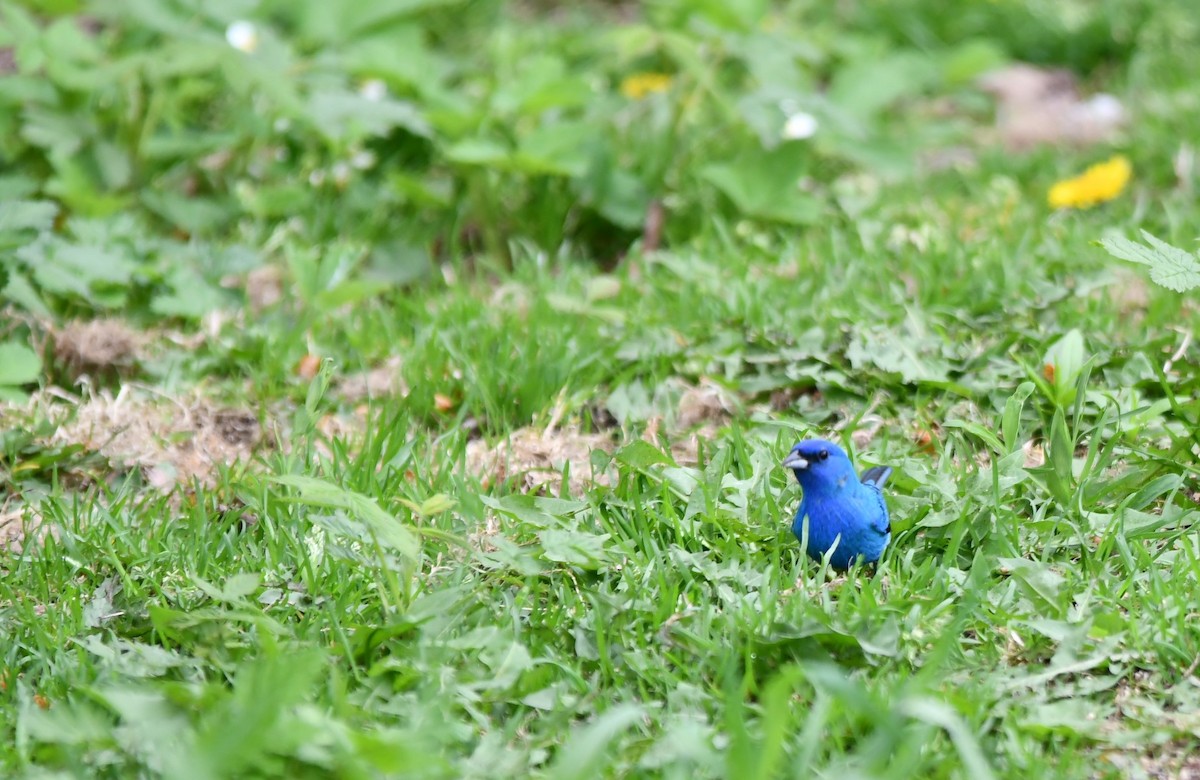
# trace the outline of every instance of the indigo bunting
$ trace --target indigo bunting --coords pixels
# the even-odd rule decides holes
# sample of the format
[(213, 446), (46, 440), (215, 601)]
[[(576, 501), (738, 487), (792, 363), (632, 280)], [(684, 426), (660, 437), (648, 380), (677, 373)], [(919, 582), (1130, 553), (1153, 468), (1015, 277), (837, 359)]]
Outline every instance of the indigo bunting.
[(881, 489), (893, 470), (888, 466), (873, 467), (857, 476), (850, 460), (842, 449), (829, 441), (814, 439), (797, 444), (782, 463), (784, 467), (792, 469), (804, 493), (791, 528), (795, 536), (803, 542), (804, 522), (808, 517), (807, 554), (817, 562), (834, 547), (829, 563), (836, 570), (846, 570), (858, 557), (867, 562), (876, 562), (891, 539), (889, 515)]

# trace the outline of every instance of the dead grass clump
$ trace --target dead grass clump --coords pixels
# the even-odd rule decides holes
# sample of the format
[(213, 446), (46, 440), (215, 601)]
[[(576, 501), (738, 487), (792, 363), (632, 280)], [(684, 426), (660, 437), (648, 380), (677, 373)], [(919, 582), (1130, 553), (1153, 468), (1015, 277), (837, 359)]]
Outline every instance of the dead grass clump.
[(334, 393), (347, 402), (354, 403), (369, 399), (392, 397), (407, 397), (409, 390), (400, 373), (401, 359), (397, 356), (392, 356), (381, 365), (367, 371), (348, 374), (337, 381), (334, 387)]
[(980, 81), (981, 87), (997, 99), (997, 107), (995, 133), (1003, 146), (1017, 151), (1040, 145), (1086, 146), (1110, 140), (1125, 123), (1126, 113), (1121, 103), (1112, 95), (1098, 94), (1086, 99), (1082, 98), (1076, 77), (1069, 71), (1061, 69), (1045, 69), (1022, 63), (1018, 63), (986, 74)]
[(58, 445), (77, 445), (88, 451), (100, 454), (110, 462), (123, 467), (141, 469), (152, 485), (164, 489), (198, 480), (201, 484), (213, 485), (218, 468), (250, 459), (264, 441), (263, 432), (257, 416), (249, 410), (222, 407), (202, 398), (167, 399), (126, 386), (115, 396), (103, 389), (72, 407), (58, 403), (45, 405), (44, 412), (60, 424), (48, 443)]
[(674, 428), (679, 431), (689, 430), (699, 425), (712, 424), (719, 426), (726, 425), (738, 408), (738, 401), (733, 394), (717, 383), (707, 378), (702, 378), (700, 384), (685, 388), (677, 405)]
[[(677, 463), (683, 466), (693, 466), (698, 463), (701, 441), (711, 441), (719, 437), (720, 428), (726, 427), (741, 405), (735, 395), (711, 379), (702, 378), (699, 384), (685, 386), (678, 400), (672, 422), (667, 432), (672, 456)], [(642, 438), (657, 445), (662, 421), (652, 419)]]
[(284, 295), (284, 272), (281, 266), (274, 265), (266, 265), (254, 269), (243, 275), (233, 275), (222, 279), (222, 285), (229, 288), (243, 287), (251, 311), (260, 312), (281, 302)]
[(610, 453), (613, 448), (613, 438), (600, 434), (586, 434), (570, 428), (540, 430), (529, 427), (513, 432), (507, 440), (490, 445), (482, 439), (469, 442), (466, 451), (467, 470), (478, 477), (486, 488), (513, 477), (524, 492), (546, 492), (559, 495), (564, 469), (569, 468), (567, 490), (576, 496), (592, 485), (608, 485), (610, 480), (606, 473), (594, 473), (591, 462), (591, 454), (596, 448)]
[[(1113, 283), (1107, 287), (1106, 292), (1111, 302), (1122, 315), (1137, 321), (1143, 320), (1149, 304), (1150, 293), (1145, 277), (1141, 274), (1130, 269), (1118, 268), (1115, 273)], [(1098, 291), (1098, 295), (1105, 294)]]
[(136, 365), (146, 342), (146, 337), (119, 319), (98, 319), (85, 321), (74, 321), (53, 333), (54, 351), (57, 358), (62, 361), (73, 378), (86, 374), (112, 375), (126, 373)]
[(14, 496), (10, 495), (0, 507), (0, 550), (20, 553), (32, 542), (40, 541), (48, 533), (53, 533), (54, 529), (45, 523), (35, 508)]

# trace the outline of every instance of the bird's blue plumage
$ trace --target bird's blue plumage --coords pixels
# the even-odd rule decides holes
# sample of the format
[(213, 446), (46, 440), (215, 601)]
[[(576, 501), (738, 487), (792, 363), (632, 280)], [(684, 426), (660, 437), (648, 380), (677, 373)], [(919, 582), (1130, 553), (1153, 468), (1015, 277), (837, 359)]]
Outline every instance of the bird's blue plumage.
[(829, 565), (838, 570), (847, 569), (857, 558), (871, 563), (879, 559), (891, 539), (889, 515), (881, 490), (893, 470), (885, 466), (871, 468), (857, 475), (846, 453), (835, 444), (824, 440), (807, 440), (796, 445), (782, 464), (794, 471), (803, 491), (803, 496), (792, 526), (793, 533), (803, 542), (805, 518), (808, 524), (807, 554), (818, 562), (832, 548)]

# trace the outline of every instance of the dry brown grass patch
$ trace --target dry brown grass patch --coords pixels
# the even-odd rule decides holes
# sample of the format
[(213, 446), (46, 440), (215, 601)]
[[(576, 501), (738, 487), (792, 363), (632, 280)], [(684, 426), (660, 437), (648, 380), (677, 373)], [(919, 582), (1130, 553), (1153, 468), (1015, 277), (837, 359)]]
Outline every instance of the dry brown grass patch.
[(339, 379), (334, 386), (334, 393), (344, 400), (353, 403), (369, 399), (396, 397), (404, 398), (408, 395), (409, 390), (400, 373), (402, 362), (398, 356), (393, 356), (380, 365), (367, 371), (349, 374)]
[(485, 488), (515, 477), (519, 488), (527, 493), (545, 491), (555, 495), (559, 494), (565, 468), (569, 468), (568, 492), (578, 494), (592, 484), (608, 485), (608, 474), (593, 472), (591, 454), (596, 448), (610, 453), (614, 446), (613, 439), (607, 435), (582, 433), (575, 429), (539, 429), (528, 427), (517, 430), (505, 440), (492, 445), (480, 439), (468, 443), (466, 451), (467, 470), (479, 478)]
[(68, 397), (60, 392), (55, 399), (44, 393), (33, 399), (34, 413), (57, 422), (57, 428), (46, 443), (52, 445), (77, 445), (87, 452), (97, 453), (119, 468), (140, 468), (151, 484), (163, 490), (196, 480), (205, 485), (214, 485), (217, 468), (249, 460), (260, 447), (268, 443), (256, 413), (246, 409), (225, 407), (198, 396), (172, 399), (126, 384), (115, 396), (105, 389), (72, 404), (61, 402)]
[(71, 375), (125, 373), (136, 365), (148, 340), (145, 334), (136, 331), (120, 319), (97, 319), (84, 321), (74, 321), (52, 332), (55, 356), (64, 363)]
[(1113, 96), (1099, 95), (1088, 98), (1082, 97), (1077, 79), (1072, 72), (1062, 69), (1045, 69), (1022, 63), (1016, 63), (985, 75), (980, 81), (982, 87), (997, 99), (995, 134), (999, 143), (1009, 149), (1022, 150), (1041, 145), (1085, 146), (1111, 140), (1126, 122), (1124, 107)]

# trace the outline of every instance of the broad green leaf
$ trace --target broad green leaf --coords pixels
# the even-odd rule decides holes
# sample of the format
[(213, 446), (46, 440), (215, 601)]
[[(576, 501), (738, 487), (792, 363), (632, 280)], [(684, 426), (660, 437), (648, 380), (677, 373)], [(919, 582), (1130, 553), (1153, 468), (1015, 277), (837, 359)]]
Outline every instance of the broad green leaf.
[(255, 572), (242, 572), (228, 576), (222, 588), (214, 590), (210, 595), (217, 600), (229, 603), (235, 603), (240, 602), (256, 591), (260, 583), (260, 575)]
[(232, 692), (205, 713), (197, 736), (196, 755), (201, 756), (214, 777), (230, 777), (242, 775), (242, 770), (266, 759), (278, 738), (275, 734), (275, 725), (291, 720), (293, 707), (306, 699), (317, 682), (325, 665), (323, 654), (317, 648), (307, 647), (256, 658), (239, 666), (232, 684)]
[(499, 499), (485, 495), (478, 496), (484, 505), (518, 520), (540, 528), (556, 528), (563, 526), (563, 520), (587, 508), (588, 505), (584, 502), (520, 494), (512, 494)]
[(618, 168), (609, 160), (605, 160), (605, 151), (593, 155), (591, 167), (578, 185), (584, 202), (594, 208), (606, 219), (627, 230), (634, 230), (642, 227), (645, 222), (650, 201), (650, 192), (642, 179), (632, 172)]
[(561, 57), (544, 53), (531, 53), (521, 59), (516, 73), (501, 82), (491, 100), (492, 112), (505, 116), (517, 113), (526, 116), (534, 117), (554, 109), (561, 109), (584, 105), (593, 91), (586, 80), (577, 73), (571, 73)]
[(802, 142), (784, 143), (770, 151), (755, 149), (747, 151), (734, 160), (710, 165), (702, 169), (701, 175), (725, 194), (741, 212), (750, 217), (792, 224), (810, 224), (819, 218), (821, 211), (820, 201), (800, 189), (801, 179), (808, 167), (812, 153)]
[(709, 22), (731, 31), (746, 31), (754, 29), (770, 6), (768, 0), (689, 0), (686, 6)]
[(1150, 481), (1124, 502), (1123, 506), (1133, 510), (1142, 510), (1155, 501), (1169, 493), (1180, 489), (1183, 484), (1183, 477), (1178, 474), (1164, 474)]
[(443, 494), (435, 494), (421, 503), (418, 512), (423, 516), (430, 517), (448, 511), (459, 503), (454, 499)]
[(1073, 482), (1074, 443), (1067, 429), (1064, 411), (1060, 406), (1055, 411), (1051, 426), (1050, 436), (1046, 452), (1046, 465), (1029, 471), (1045, 480), (1046, 486), (1061, 506), (1068, 507), (1074, 490)]
[(673, 465), (672, 459), (658, 448), (644, 440), (638, 439), (619, 449), (614, 456), (616, 460), (634, 469), (643, 470), (655, 465)]
[(1050, 382), (1054, 395), (1052, 399), (1057, 406), (1064, 409), (1072, 404), (1077, 394), (1077, 383), (1086, 361), (1086, 348), (1083, 335), (1078, 329), (1073, 329), (1048, 348), (1043, 360), (1043, 370)]
[[(316, 198), (316, 190), (308, 185), (293, 182), (275, 185), (254, 186), (247, 182), (240, 182), (234, 190), (241, 206), (253, 216), (264, 218), (282, 218), (303, 212), (311, 207)], [(199, 214), (189, 217), (194, 222), (210, 219), (210, 214), (206, 214), (198, 204)], [(218, 218), (220, 213), (211, 209), (211, 218)], [(159, 202), (169, 206), (169, 200), (165, 198)]]
[(1002, 428), (1003, 441), (1007, 448), (1008, 452), (1014, 452), (1022, 446), (1023, 442), (1020, 441), (1020, 422), (1024, 404), (1036, 388), (1032, 382), (1022, 382), (1006, 401), (1005, 407), (1002, 418)]
[(561, 122), (543, 125), (522, 139), (513, 160), (514, 167), (527, 173), (559, 175), (575, 177), (582, 176), (587, 172), (591, 151), (600, 138), (594, 125), (581, 122)]
[(416, 561), (419, 556), (419, 547), (417, 539), (413, 532), (396, 518), (379, 507), (377, 503), (371, 498), (318, 478), (301, 475), (280, 475), (271, 478), (274, 482), (297, 489), (301, 503), (320, 507), (342, 509), (369, 528), (380, 542), (409, 560)]
[(598, 569), (609, 560), (604, 546), (610, 535), (597, 535), (574, 530), (547, 529), (537, 533), (547, 560), (574, 565), (588, 569)]
[(48, 201), (26, 200), (9, 200), (0, 202), (0, 234), (7, 232), (24, 230), (47, 231), (52, 228), (59, 209), (55, 203)]
[(1068, 698), (1049, 702), (1039, 702), (1021, 719), (1020, 728), (1036, 734), (1054, 734), (1063, 735), (1069, 738), (1090, 737), (1102, 738), (1109, 715), (1112, 711), (1112, 705), (1101, 704), (1089, 698)]
[(988, 39), (973, 39), (960, 44), (941, 57), (940, 67), (944, 80), (951, 84), (964, 84), (991, 70), (998, 68), (1007, 62), (1008, 56), (1002, 48)]
[(966, 431), (984, 443), (997, 454), (1002, 455), (1006, 452), (1003, 444), (993, 431), (979, 424), (968, 421), (958, 420), (948, 420), (942, 424), (947, 428), (957, 428)]
[(1063, 591), (1066, 580), (1063, 576), (1052, 570), (1047, 563), (1020, 558), (1001, 558), (996, 562), (1002, 567), (1007, 568), (1027, 598), (1039, 607), (1039, 611), (1057, 616), (1061, 616), (1065, 610)]
[(974, 734), (954, 709), (944, 702), (924, 697), (903, 700), (899, 706), (900, 711), (913, 718), (941, 728), (946, 731), (956, 749), (969, 777), (979, 780), (992, 780), (995, 776)]
[(385, 79), (389, 82), (408, 86), (424, 94), (435, 84), (440, 83), (455, 65), (441, 51), (432, 49), (426, 41), (426, 29), (416, 22), (392, 26), (385, 32), (355, 41), (340, 54), (341, 64), (351, 73)]
[(829, 98), (835, 105), (863, 119), (870, 119), (899, 99), (920, 94), (938, 80), (937, 64), (928, 57), (911, 50), (881, 57), (866, 57), (837, 70), (829, 89)]
[(114, 249), (69, 243), (55, 238), (50, 240), (41, 240), (18, 251), (17, 256), (29, 266), (35, 279), (45, 290), (56, 293), (73, 293), (94, 302), (98, 300), (92, 296), (94, 284), (105, 283), (123, 289), (129, 285), (138, 268), (136, 263)]
[(1200, 264), (1195, 255), (1166, 243), (1144, 230), (1140, 233), (1149, 246), (1131, 241), (1122, 237), (1105, 238), (1099, 242), (1109, 253), (1118, 258), (1148, 266), (1151, 278), (1155, 283), (1177, 292), (1185, 292), (1200, 286)]
[(15, 342), (0, 343), (0, 385), (13, 386), (28, 384), (37, 380), (41, 374), (42, 367), (40, 356), (26, 345)]
[(508, 162), (511, 154), (510, 150), (499, 142), (484, 138), (462, 140), (450, 146), (443, 151), (447, 160), (465, 165), (497, 166)]
[(421, 111), (412, 103), (395, 99), (371, 100), (355, 92), (340, 90), (328, 90), (314, 93), (309, 99), (307, 107), (308, 118), (325, 137), (335, 140), (357, 135), (385, 135), (394, 128), (401, 128), (417, 136), (428, 137), (432, 134), (432, 129)]
[(190, 748), (191, 725), (186, 714), (172, 702), (165, 690), (119, 682), (89, 690), (88, 697), (103, 704), (118, 717), (121, 727), (111, 731), (111, 737), (121, 749), (149, 764), (161, 768), (161, 776), (173, 780), (187, 776), (196, 780), (207, 780), (213, 776), (203, 771), (196, 771), (192, 760), (196, 756)]
[(30, 695), (21, 697), (21, 705), (17, 713), (16, 727), (25, 739), (50, 745), (85, 745), (97, 743), (110, 738), (113, 727), (111, 716), (86, 700), (69, 702), (44, 711), (34, 703)]
[(940, 355), (940, 344), (928, 337), (923, 341), (919, 334), (882, 328), (872, 328), (856, 332), (845, 354), (852, 367), (859, 369), (873, 367), (898, 375), (905, 383), (930, 382), (943, 382), (949, 380), (949, 366)]
[(398, 23), (405, 23), (407, 19), (422, 12), (461, 5), (465, 0), (372, 0), (371, 2), (349, 3), (308, 2), (299, 4), (302, 33), (308, 38), (323, 42), (352, 41), (360, 36), (385, 29)]
[(199, 319), (210, 312), (220, 309), (227, 304), (227, 294), (209, 283), (193, 270), (179, 266), (171, 266), (166, 281), (172, 291), (166, 294), (155, 295), (150, 305), (151, 310), (162, 315), (193, 319)]
[(621, 704), (607, 710), (588, 725), (576, 730), (558, 750), (556, 758), (547, 775), (548, 780), (589, 780), (602, 774), (609, 745), (634, 724), (643, 718), (642, 708), (632, 704)]

